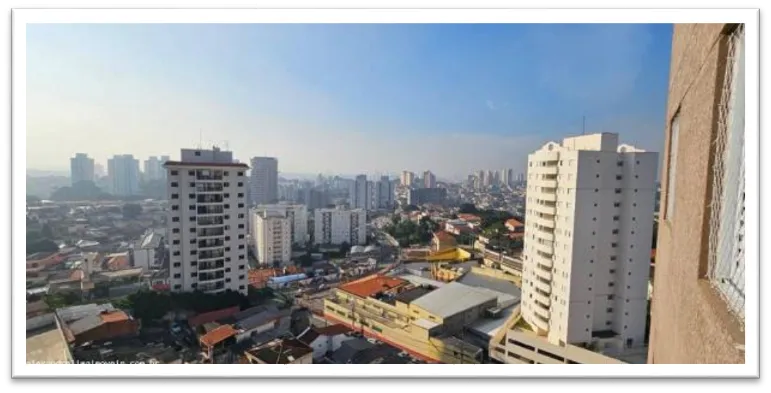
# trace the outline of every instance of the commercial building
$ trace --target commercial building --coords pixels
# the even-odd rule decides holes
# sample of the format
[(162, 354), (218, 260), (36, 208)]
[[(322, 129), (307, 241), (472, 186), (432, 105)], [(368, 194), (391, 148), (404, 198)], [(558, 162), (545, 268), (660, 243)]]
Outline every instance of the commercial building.
[(89, 181), (93, 182), (95, 179), (95, 167), (93, 158), (89, 158), (87, 154), (82, 153), (77, 153), (70, 161), (71, 183), (73, 185), (83, 181)]
[(271, 210), (264, 210), (256, 209), (251, 211), (253, 228), (252, 233), (257, 259), (260, 264), (275, 266), (282, 266), (288, 264), (291, 260), (291, 253), (292, 239), (291, 234), (290, 221), (283, 212)]
[(256, 210), (277, 212), (286, 217), (289, 225), (291, 238), (291, 244), (303, 246), (309, 241), (308, 226), (308, 215), (306, 205), (281, 203), (279, 204), (259, 205)]
[(247, 237), (246, 176), (247, 165), (234, 162), (232, 153), (215, 147), (211, 150), (182, 149), (180, 161), (166, 161), (169, 208), (167, 219), (167, 236), (170, 253), (170, 282), (172, 291), (185, 291), (200, 290), (206, 292), (221, 292), (229, 289), (247, 294)]
[(503, 308), (508, 308), (516, 301), (515, 297), (494, 290), (462, 284), (457, 282), (443, 283), (417, 276), (408, 278), (374, 275), (338, 287), (332, 296), (324, 301), (324, 318), (341, 324), (399, 348), (424, 361), (435, 363), (479, 363), (482, 359), (482, 348), (462, 338), (467, 329), (474, 324), (497, 318)]
[(251, 200), (250, 203), (253, 207), (260, 204), (269, 204), (278, 202), (278, 163), (276, 158), (270, 157), (253, 157), (251, 160), (251, 170), (249, 179)]
[(621, 353), (628, 349), (644, 346), (646, 333), (647, 293), (649, 275), (656, 173), (658, 154), (618, 144), (618, 134), (603, 133), (566, 138), (562, 143), (550, 142), (529, 156), (528, 167), (527, 209), (523, 258), (522, 295), (522, 318), (552, 344), (562, 346), (569, 344), (588, 347), (603, 339), (603, 347)]
[(744, 300), (745, 277), (744, 242), (744, 97), (744, 26), (735, 24), (675, 24), (673, 34), (665, 149), (662, 175), (661, 214), (658, 229), (648, 363), (699, 364), (745, 363)]
[(330, 244), (339, 245), (345, 243), (352, 245), (362, 245), (366, 243), (366, 218), (367, 214), (366, 210), (360, 209), (353, 209), (349, 210), (337, 208), (333, 209), (316, 209), (314, 223), (314, 244)]
[(110, 182), (110, 193), (117, 196), (130, 196), (139, 194), (139, 161), (129, 154), (124, 155), (116, 155), (112, 158), (108, 160), (108, 175)]

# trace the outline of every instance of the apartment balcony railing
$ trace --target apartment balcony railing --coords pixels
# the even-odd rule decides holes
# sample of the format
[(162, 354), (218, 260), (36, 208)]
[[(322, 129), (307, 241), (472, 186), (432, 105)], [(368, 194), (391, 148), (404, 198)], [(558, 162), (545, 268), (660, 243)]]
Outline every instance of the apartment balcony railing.
[(197, 209), (197, 214), (200, 215), (208, 215), (223, 214), (224, 210), (223, 206), (209, 205), (211, 206), (198, 206)]
[(198, 268), (199, 272), (210, 271), (215, 270), (224, 269), (224, 260), (221, 260), (221, 259), (214, 262), (203, 263), (199, 262), (198, 264)]
[(223, 184), (219, 183), (203, 183), (201, 184), (197, 184), (196, 187), (196, 192), (202, 193), (221, 192), (224, 190)]
[(536, 288), (539, 289), (545, 293), (550, 294), (551, 294), (551, 287), (549, 283), (545, 283), (537, 279), (536, 279), (534, 283)]
[(222, 171), (218, 170), (196, 170), (196, 180), (201, 180), (205, 181), (214, 180), (223, 180), (223, 175)]
[(536, 307), (534, 307), (535, 312), (536, 316), (537, 319), (541, 319), (543, 322), (548, 323), (550, 315), (549, 308), (549, 307), (537, 301), (535, 303)]
[(536, 291), (534, 298), (539, 302), (547, 306), (550, 306), (551, 302), (549, 296), (547, 295), (542, 294), (542, 292)]
[(214, 248), (219, 248), (224, 247), (225, 244), (224, 240), (208, 240), (204, 241), (199, 241), (198, 244), (198, 249), (200, 250)]
[(223, 236), (225, 235), (223, 226), (219, 228), (199, 228), (197, 232), (198, 237), (216, 237)]
[(225, 257), (224, 256), (224, 251), (220, 250), (208, 250), (206, 251), (199, 251), (198, 256), (198, 260), (200, 264), (201, 261), (217, 259)]
[(217, 292), (222, 291), (225, 289), (224, 282), (220, 281), (221, 282), (213, 282), (205, 284), (200, 284), (197, 289), (204, 292)]
[(206, 194), (202, 195), (197, 195), (196, 201), (200, 204), (202, 204), (223, 203), (224, 198), (222, 194)]
[(217, 273), (203, 273), (198, 275), (198, 277), (199, 283), (205, 283), (217, 281), (224, 280), (224, 272), (219, 272)]
[(198, 217), (197, 221), (198, 227), (213, 226), (223, 226), (224, 224), (224, 218), (222, 217)]

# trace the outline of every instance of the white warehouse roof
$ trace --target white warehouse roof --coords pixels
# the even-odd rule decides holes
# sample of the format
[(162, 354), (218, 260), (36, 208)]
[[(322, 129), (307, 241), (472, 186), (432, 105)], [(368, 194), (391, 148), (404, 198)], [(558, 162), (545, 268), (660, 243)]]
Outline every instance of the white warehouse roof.
[(492, 300), (496, 300), (496, 305), (498, 297), (496, 292), (473, 287), (455, 282), (451, 282), (413, 301), (411, 305), (417, 306), (433, 314), (443, 318), (447, 318), (474, 307)]

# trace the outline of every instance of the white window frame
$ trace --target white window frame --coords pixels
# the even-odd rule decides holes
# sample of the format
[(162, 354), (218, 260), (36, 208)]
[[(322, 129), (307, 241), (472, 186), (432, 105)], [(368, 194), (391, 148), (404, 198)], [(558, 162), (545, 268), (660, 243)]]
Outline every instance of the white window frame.
[(745, 281), (744, 270), (744, 188), (745, 184), (744, 161), (744, 116), (745, 112), (744, 67), (744, 30), (741, 24), (728, 38), (729, 46), (724, 87), (720, 105), (718, 134), (716, 140), (716, 156), (713, 171), (713, 185), (712, 208), (710, 220), (710, 233), (708, 278), (719, 291), (732, 312), (744, 322), (744, 287)]
[(670, 129), (670, 140), (668, 156), (668, 170), (667, 191), (666, 195), (667, 201), (664, 219), (671, 222), (674, 215), (676, 188), (677, 154), (679, 135), (679, 110), (675, 115), (671, 122)]

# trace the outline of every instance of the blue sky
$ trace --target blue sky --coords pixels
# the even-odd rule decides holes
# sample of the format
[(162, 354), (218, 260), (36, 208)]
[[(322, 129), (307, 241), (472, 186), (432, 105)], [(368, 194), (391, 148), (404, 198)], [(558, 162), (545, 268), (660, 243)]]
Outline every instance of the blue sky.
[(127, 25), (30, 25), (27, 30), (27, 168), (67, 169), (70, 155), (85, 152), (104, 164), (111, 154), (133, 153), (141, 159), (153, 154), (178, 156), (180, 148), (206, 144), (227, 145), (241, 161), (257, 155), (276, 155), (282, 172), (325, 173), (365, 173), (433, 170), (442, 177), (458, 178), (479, 169), (513, 168), (524, 171), (526, 155), (546, 142), (581, 132), (582, 116), (586, 116), (587, 131), (619, 132), (623, 141), (654, 151), (662, 151), (672, 25), (480, 25), (476, 24), (288, 25)]

